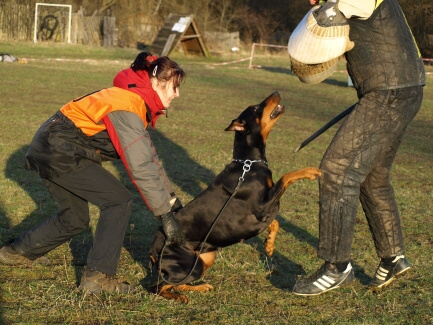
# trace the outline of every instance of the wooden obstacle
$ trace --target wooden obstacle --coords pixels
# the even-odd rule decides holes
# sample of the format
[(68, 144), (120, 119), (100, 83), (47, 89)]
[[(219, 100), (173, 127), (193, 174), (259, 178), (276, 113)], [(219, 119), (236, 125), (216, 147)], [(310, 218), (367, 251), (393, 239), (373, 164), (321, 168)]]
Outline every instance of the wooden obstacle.
[(166, 56), (180, 43), (185, 54), (189, 54), (200, 55), (208, 58), (209, 54), (197, 25), (194, 20), (193, 15), (170, 14), (158, 34), (156, 38), (150, 47), (153, 53), (162, 56)]

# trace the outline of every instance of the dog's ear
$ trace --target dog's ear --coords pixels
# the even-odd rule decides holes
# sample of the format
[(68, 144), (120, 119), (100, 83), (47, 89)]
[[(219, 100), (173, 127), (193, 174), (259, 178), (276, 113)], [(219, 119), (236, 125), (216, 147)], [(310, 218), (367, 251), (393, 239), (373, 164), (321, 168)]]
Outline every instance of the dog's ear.
[(245, 127), (245, 122), (237, 120), (233, 120), (231, 124), (224, 130), (227, 131), (235, 131), (244, 132), (246, 130)]

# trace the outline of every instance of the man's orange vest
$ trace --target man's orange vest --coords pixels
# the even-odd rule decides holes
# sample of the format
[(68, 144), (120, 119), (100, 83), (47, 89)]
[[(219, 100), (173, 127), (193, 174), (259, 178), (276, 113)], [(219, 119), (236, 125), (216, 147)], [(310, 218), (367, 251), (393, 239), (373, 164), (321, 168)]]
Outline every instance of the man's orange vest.
[(105, 125), (100, 122), (102, 118), (111, 112), (121, 110), (128, 111), (137, 114), (142, 120), (146, 128), (147, 125), (146, 114), (146, 106), (142, 98), (138, 95), (132, 92), (116, 87), (110, 87), (73, 100), (62, 107), (60, 111), (72, 121), (76, 127), (82, 130), (82, 132), (88, 136), (92, 136), (106, 129)]

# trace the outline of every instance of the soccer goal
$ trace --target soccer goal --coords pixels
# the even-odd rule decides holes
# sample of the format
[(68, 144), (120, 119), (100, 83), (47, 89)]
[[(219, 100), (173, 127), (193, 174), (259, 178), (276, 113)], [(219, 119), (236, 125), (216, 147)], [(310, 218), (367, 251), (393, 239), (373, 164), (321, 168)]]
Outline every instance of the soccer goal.
[(254, 43), (253, 42), (252, 46), (249, 64), (249, 68), (259, 68), (290, 69), (290, 57), (288, 53), (288, 47), (286, 46), (268, 44)]
[(36, 3), (35, 14), (34, 37), (33, 39), (36, 44), (39, 41), (54, 41), (71, 43), (71, 35), (72, 13), (72, 5), (71, 5), (40, 3)]

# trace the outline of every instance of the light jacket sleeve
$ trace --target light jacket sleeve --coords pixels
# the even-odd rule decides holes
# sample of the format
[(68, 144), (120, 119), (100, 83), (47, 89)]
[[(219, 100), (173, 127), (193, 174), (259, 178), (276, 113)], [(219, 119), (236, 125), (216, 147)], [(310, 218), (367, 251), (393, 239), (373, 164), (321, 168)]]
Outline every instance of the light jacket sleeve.
[(110, 138), (126, 169), (133, 183), (136, 187), (149, 209), (157, 216), (167, 213), (171, 208), (170, 201), (174, 196), (174, 192), (163, 167), (160, 163), (154, 146), (152, 142), (149, 134), (139, 116), (131, 112), (125, 111), (115, 111), (106, 115), (102, 120), (105, 125)]

